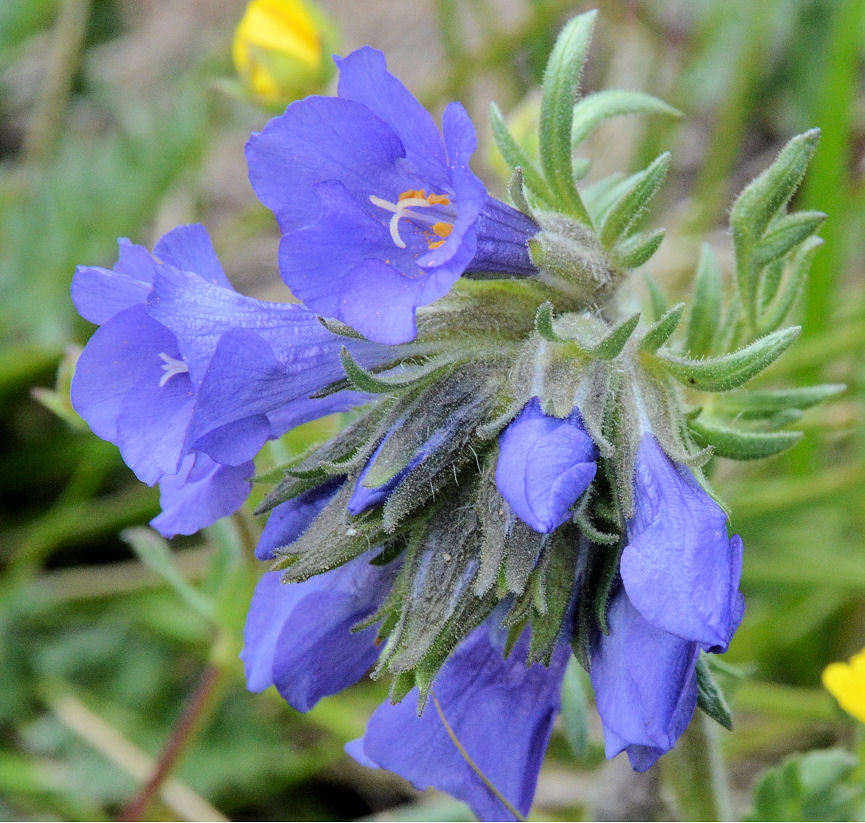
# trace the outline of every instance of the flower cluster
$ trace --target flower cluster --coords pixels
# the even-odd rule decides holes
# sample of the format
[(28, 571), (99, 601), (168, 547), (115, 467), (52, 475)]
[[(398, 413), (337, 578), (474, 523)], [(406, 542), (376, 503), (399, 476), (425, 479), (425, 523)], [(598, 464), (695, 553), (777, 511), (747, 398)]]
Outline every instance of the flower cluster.
[(666, 171), (665, 155), (638, 174), (576, 189), (588, 166), (573, 151), (599, 121), (622, 114), (675, 112), (649, 96), (608, 91), (573, 103), (593, 17), (585, 14), (568, 24), (551, 56), (543, 95), (538, 158), (526, 155), (493, 109), (495, 139), (515, 171), (509, 205), (491, 196), (469, 166), (477, 136), (465, 110), (454, 102), (444, 112), (441, 129), (369, 47), (339, 59), (339, 94), (295, 101), (247, 144), (250, 181), (280, 226), (279, 271), (300, 304), (264, 303), (232, 290), (202, 226), (184, 226), (169, 233), (149, 252), (124, 240), (114, 269), (78, 268), (72, 294), (82, 316), (100, 325), (79, 361), (72, 402), (98, 435), (115, 443), (141, 481), (160, 484), (163, 513), (152, 522), (163, 534), (189, 533), (236, 509), (247, 498), (254, 457), (265, 442), (312, 418), (352, 409), (342, 432), (287, 464), (259, 510), (269, 515), (255, 554), (270, 563), (251, 600), (242, 656), (250, 690), (274, 687), (301, 712), (366, 675), (390, 676), (391, 694), (347, 751), (364, 765), (394, 770), (420, 787), (437, 786), (467, 801), (482, 819), (511, 819), (527, 814), (572, 657), (589, 672), (610, 758), (625, 750), (635, 770), (646, 770), (681, 737), (698, 706), (728, 724), (704, 654), (725, 652), (743, 615), (741, 547), (701, 468), (713, 457), (763, 457), (793, 445), (799, 434), (778, 429), (778, 411), (815, 404), (837, 388), (724, 394), (724, 402), (691, 405), (693, 392), (729, 393), (773, 361), (794, 339), (798, 329), (780, 329), (814, 249), (818, 220), (785, 213), (817, 138), (812, 132), (791, 142), (773, 167), (742, 193), (732, 213), (739, 288), (722, 318), (720, 272), (706, 248), (684, 340), (674, 340), (685, 306), (666, 307), (657, 293), (652, 323), (629, 313), (629, 275), (659, 247), (663, 232), (639, 232), (635, 223)]

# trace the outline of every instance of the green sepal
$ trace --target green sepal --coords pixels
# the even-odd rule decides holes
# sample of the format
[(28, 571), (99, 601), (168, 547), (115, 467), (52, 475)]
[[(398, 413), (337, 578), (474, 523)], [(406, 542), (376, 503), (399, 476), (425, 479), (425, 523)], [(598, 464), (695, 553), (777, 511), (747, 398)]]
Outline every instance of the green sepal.
[(591, 220), (574, 183), (571, 141), (574, 108), (580, 75), (592, 34), (596, 12), (590, 11), (575, 17), (566, 24), (556, 41), (546, 67), (543, 81), (539, 133), (539, 155), (544, 175), (556, 197), (556, 206), (590, 227)]
[(701, 253), (695, 277), (695, 291), (685, 335), (685, 350), (693, 356), (702, 356), (711, 353), (720, 322), (722, 290), (721, 273), (713, 249), (705, 242), (701, 248)]
[(684, 313), (685, 303), (679, 303), (667, 311), (657, 322), (652, 325), (640, 343), (640, 351), (654, 352), (664, 344), (674, 332), (678, 326)]
[(798, 388), (741, 392), (725, 394), (719, 397), (714, 407), (731, 415), (746, 417), (770, 417), (780, 412), (784, 412), (791, 409), (803, 411), (840, 394), (846, 390), (845, 384), (823, 384)]
[(756, 245), (753, 252), (753, 261), (755, 266), (762, 267), (786, 255), (793, 249), (819, 230), (827, 215), (821, 212), (813, 211), (802, 211), (783, 216), (773, 224), (767, 232)]
[(718, 357), (699, 360), (690, 360), (659, 352), (654, 355), (658, 363), (673, 377), (684, 385), (701, 391), (721, 392), (736, 388), (767, 367), (789, 347), (800, 334), (801, 328), (794, 326), (771, 333), (735, 352)]
[(532, 210), (526, 196), (523, 171), (521, 166), (516, 166), (513, 170), (511, 178), (508, 185), (508, 194), (509, 198), (516, 208), (526, 214), (531, 216)]
[(792, 139), (782, 150), (773, 164), (746, 187), (736, 200), (731, 210), (730, 221), (733, 237), (736, 261), (737, 284), (741, 300), (752, 327), (757, 325), (757, 297), (761, 265), (755, 257), (760, 242), (772, 222), (794, 194), (802, 179), (819, 140), (819, 129), (813, 129)]
[(350, 326), (338, 320), (332, 318), (318, 317), (319, 322), (329, 331), (336, 335), (352, 339), (363, 340), (367, 340), (367, 338)]
[(408, 369), (406, 374), (399, 377), (381, 378), (359, 365), (354, 359), (346, 347), (342, 347), (340, 354), (341, 363), (353, 388), (359, 391), (374, 394), (384, 394), (401, 390), (424, 381), (440, 371), (446, 369), (455, 364), (455, 359), (451, 356), (445, 355), (431, 358), (420, 364)]
[(546, 301), (537, 308), (535, 319), (535, 328), (539, 335), (546, 341), (556, 343), (565, 343), (570, 342), (565, 338), (559, 336), (555, 330), (554, 325), (554, 310), (551, 302)]
[(643, 171), (630, 178), (630, 182), (618, 199), (605, 213), (599, 234), (603, 246), (610, 247), (624, 236), (646, 209), (648, 202), (657, 191), (669, 169), (670, 153), (664, 153), (657, 158)]
[(599, 343), (586, 351), (593, 357), (608, 361), (615, 359), (622, 351), (638, 325), (641, 315), (639, 311), (618, 325)]
[(610, 254), (618, 265), (626, 269), (635, 269), (645, 264), (657, 251), (662, 243), (665, 236), (665, 229), (657, 229), (652, 231), (637, 233), (621, 241), (611, 250)]
[(532, 578), (532, 596), (534, 611), (531, 617), (531, 634), (528, 657), (528, 663), (538, 662), (548, 666), (553, 655), (572, 596), (578, 560), (579, 538), (569, 529), (558, 529), (550, 538), (538, 567)]
[(668, 306), (668, 300), (665, 292), (653, 277), (647, 273), (643, 273), (643, 277), (648, 291), (653, 321), (657, 321), (666, 313)]
[(811, 237), (804, 242), (789, 265), (785, 280), (775, 300), (765, 308), (760, 319), (760, 328), (764, 331), (772, 331), (784, 322), (803, 290), (814, 256), (824, 241), (818, 237)]
[(283, 582), (299, 582), (330, 570), (347, 562), (382, 542), (386, 537), (382, 524), (380, 514), (376, 509), (354, 518), (349, 514), (347, 506), (354, 490), (354, 483), (348, 482), (341, 487), (304, 532), (292, 544), (277, 548), (271, 570), (284, 570)]
[(773, 164), (748, 185), (738, 196), (731, 209), (730, 222), (734, 237), (734, 243), (739, 243), (739, 237), (756, 241), (763, 236), (770, 223), (780, 210), (790, 199), (798, 187), (815, 152), (820, 135), (820, 129), (812, 129), (791, 139), (780, 152)]
[(571, 138), (571, 145), (575, 150), (598, 124), (616, 116), (629, 115), (644, 115), (657, 114), (678, 118), (683, 116), (681, 112), (658, 98), (638, 91), (616, 90), (605, 90), (586, 96), (574, 105)]
[(727, 730), (733, 731), (733, 720), (731, 711), (723, 693), (717, 684), (702, 653), (696, 664), (697, 686), (698, 691), (697, 704), (701, 710)]
[(762, 459), (779, 453), (795, 445), (801, 438), (803, 433), (799, 431), (766, 432), (744, 431), (730, 428), (701, 420), (692, 420), (687, 424), (699, 445), (712, 447), (715, 455), (729, 459), (740, 460)]
[(497, 146), (506, 162), (513, 170), (520, 169), (524, 183), (536, 196), (545, 201), (549, 201), (551, 197), (548, 184), (531, 159), (513, 137), (498, 106), (492, 101), (489, 108), (489, 115), (492, 133)]
[(413, 670), (406, 672), (399, 672), (392, 679), (388, 697), (391, 704), (395, 705), (401, 702), (412, 690), (415, 686), (415, 674)]
[(584, 757), (587, 751), (589, 735), (588, 724), (588, 700), (583, 680), (585, 675), (580, 671), (577, 662), (574, 658), (570, 658), (567, 665), (563, 679), (561, 697), (561, 712), (563, 731), (570, 748), (575, 757), (580, 758)]

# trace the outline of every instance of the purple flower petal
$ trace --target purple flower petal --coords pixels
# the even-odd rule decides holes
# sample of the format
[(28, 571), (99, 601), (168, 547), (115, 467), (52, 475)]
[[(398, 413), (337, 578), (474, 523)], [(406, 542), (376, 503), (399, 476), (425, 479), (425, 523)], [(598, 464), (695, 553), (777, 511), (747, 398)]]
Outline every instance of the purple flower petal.
[[(366, 48), (337, 61), (341, 71), (338, 100), (314, 97), (293, 104), (249, 142), (247, 150), (252, 185), (262, 202), (273, 210), (284, 234), (280, 247), (280, 272), (294, 294), (312, 310), (350, 324), (371, 340), (394, 344), (414, 339), (416, 309), (444, 296), (475, 258), (479, 240), (475, 226), (488, 199), (483, 184), (472, 172), (468, 162), (477, 145), (474, 127), (461, 105), (451, 104), (444, 113), (442, 138), (431, 117), (398, 80), (388, 73), (382, 53)], [(501, 272), (509, 259), (518, 259), (521, 275), (526, 267), (526, 241), (538, 231), (532, 220), (510, 233), (503, 232), (503, 223), (495, 222), (496, 236), (505, 235), (510, 251), (492, 262)], [(485, 260), (490, 257), (489, 243), (484, 237)]]
[(424, 175), (430, 177), (439, 176), (446, 162), (440, 134), (432, 117), (429, 113), (394, 75), (387, 71), (385, 57), (381, 52), (370, 47), (363, 47), (342, 58), (334, 58), (339, 71), (338, 95), (341, 99), (352, 100), (362, 104), (392, 128), (406, 148), (406, 157)]
[(726, 514), (699, 485), (687, 467), (674, 465), (651, 434), (645, 434), (640, 444), (636, 464), (634, 515), (627, 525), (629, 541), (621, 557), (621, 575), (631, 602), (649, 622), (684, 639), (697, 641), (708, 651), (725, 651), (741, 617), (742, 606), (738, 589), (741, 572), (741, 540), (727, 537)]
[(151, 526), (168, 538), (181, 534), (192, 534), (221, 518), (232, 514), (247, 498), (251, 489), (250, 478), (255, 474), (252, 460), (240, 466), (225, 466), (215, 463), (202, 453), (186, 455), (177, 475), (165, 475), (160, 481), (160, 502), (163, 512), (151, 521)]
[(259, 199), (273, 211), (283, 233), (313, 223), (319, 212), (315, 184), (327, 180), (339, 180), (353, 193), (376, 194), (370, 187), (382, 180), (391, 181), (388, 189), (393, 188), (395, 160), (405, 157), (405, 148), (393, 128), (378, 117), (366, 106), (350, 100), (320, 97), (311, 97), (290, 104), (283, 115), (270, 121), (261, 133), (253, 133), (246, 147), (250, 181)]
[(113, 271), (144, 283), (152, 283), (155, 271), (155, 261), (152, 254), (144, 246), (132, 243), (128, 238), (119, 238), (118, 242), (119, 250), (118, 257), (113, 267)]
[(159, 352), (176, 350), (176, 343), (172, 335), (159, 324), (147, 315), (143, 305), (136, 305), (124, 310), (109, 320), (94, 333), (78, 360), (71, 388), (72, 407), (86, 420), (95, 434), (101, 438), (118, 444), (117, 421), (125, 396), (137, 383), (147, 364), (159, 362)]
[(124, 274), (98, 267), (78, 266), (72, 282), (71, 293), (73, 302), (80, 315), (94, 324), (102, 325), (125, 309), (144, 303), (152, 284), (134, 279)]
[(607, 757), (612, 757), (627, 749), (633, 768), (643, 772), (662, 754), (672, 748), (689, 723), (696, 706), (697, 688), (695, 668), (700, 649), (698, 643), (686, 641), (649, 623), (632, 605), (624, 588), (620, 588), (608, 609), (609, 635), (598, 634), (593, 644), (590, 675), (596, 697), (597, 708), (604, 727)]
[[(537, 664), (526, 668), (525, 656), (528, 639), (524, 634), (507, 660), (502, 660), (503, 639), (488, 621), (470, 634), (444, 666), (433, 689), (443, 713), (464, 748), (495, 787), (524, 815), (529, 811), (546, 746), (560, 702), (561, 683), (570, 651), (567, 641), (560, 643), (549, 669)], [(514, 818), (467, 764), (446, 731), (431, 697), (421, 717), (417, 716), (415, 690), (397, 705), (383, 703), (374, 713), (361, 740), (350, 743), (346, 751), (367, 766), (370, 762), (404, 776), (420, 790), (433, 785), (468, 803), (481, 820), (510, 820)]]
[(550, 533), (569, 518), (571, 508), (593, 480), (596, 470), (597, 449), (583, 428), (579, 413), (575, 411), (566, 419), (547, 416), (541, 411), (539, 398), (534, 397), (499, 437), (500, 450), (496, 470), (496, 484), (501, 494), (518, 516), (534, 530), (543, 533)]
[(372, 613), (388, 590), (396, 570), (393, 563), (384, 567), (370, 566), (367, 556), (361, 556), (338, 568), (300, 583), (281, 584), (279, 572), (268, 572), (258, 584), (250, 608), (244, 633), (245, 644), (241, 656), (244, 662), (248, 687), (252, 691), (262, 691), (273, 684), (287, 701), (299, 711), (308, 711), (320, 698), (338, 692), (360, 679), (375, 661), (378, 654), (375, 628), (353, 633), (351, 628)]
[(182, 270), (193, 272), (213, 285), (228, 289), (232, 288), (219, 261), (206, 228), (199, 224), (189, 224), (175, 228), (163, 236), (154, 246), (154, 255), (163, 262)]

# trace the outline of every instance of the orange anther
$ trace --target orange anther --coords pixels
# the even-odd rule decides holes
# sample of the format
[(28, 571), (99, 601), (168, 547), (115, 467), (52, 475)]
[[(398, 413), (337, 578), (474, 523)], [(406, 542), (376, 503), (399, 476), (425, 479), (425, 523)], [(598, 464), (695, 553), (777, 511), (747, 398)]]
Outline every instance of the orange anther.
[(424, 194), (423, 190), (407, 190), (398, 195), (398, 201), (411, 198), (417, 198), (424, 199)]
[(446, 206), (450, 205), (450, 198), (446, 195), (440, 195), (431, 193), (427, 199), (430, 205), (442, 205)]
[(453, 226), (451, 223), (443, 222), (437, 222), (431, 227), (434, 234), (441, 238), (445, 238), (449, 237), (453, 230)]
[(445, 241), (443, 240), (436, 241), (428, 241), (428, 248), (431, 250), (436, 249), (443, 245)]

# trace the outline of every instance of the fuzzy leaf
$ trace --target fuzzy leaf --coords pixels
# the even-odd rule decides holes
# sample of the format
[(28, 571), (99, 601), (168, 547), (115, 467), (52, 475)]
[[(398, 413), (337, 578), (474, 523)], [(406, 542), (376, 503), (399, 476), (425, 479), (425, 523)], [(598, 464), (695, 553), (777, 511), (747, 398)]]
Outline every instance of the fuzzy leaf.
[(681, 119), (682, 113), (658, 98), (641, 92), (621, 90), (605, 90), (587, 96), (579, 101), (574, 108), (571, 141), (572, 148), (576, 148), (598, 124), (613, 117), (624, 115), (640, 115), (659, 114)]
[(698, 419), (689, 421), (688, 426), (700, 446), (712, 445), (715, 455), (729, 459), (742, 460), (762, 459), (779, 453), (795, 445), (801, 438), (803, 433), (798, 431), (766, 432), (744, 431), (730, 428)]
[(733, 353), (719, 357), (700, 360), (690, 360), (659, 352), (654, 355), (666, 371), (677, 380), (687, 386), (701, 391), (726, 391), (741, 385), (767, 367), (789, 347), (799, 335), (802, 328), (795, 326), (774, 332)]
[(542, 338), (549, 342), (560, 343), (569, 342), (564, 338), (560, 337), (555, 331), (553, 322), (554, 318), (552, 302), (546, 301), (538, 307), (535, 318), (535, 328)]
[(621, 267), (628, 269), (635, 269), (645, 264), (655, 253), (662, 243), (665, 236), (665, 229), (657, 229), (652, 231), (637, 233), (620, 242), (612, 249), (611, 254)]
[(760, 326), (763, 331), (772, 331), (784, 322), (803, 290), (814, 256), (824, 241), (818, 237), (813, 237), (806, 240), (791, 262), (784, 282), (781, 286), (778, 294), (773, 303), (767, 307), (760, 318)]
[(702, 711), (729, 731), (733, 731), (733, 723), (732, 714), (722, 691), (715, 681), (703, 655), (698, 658), (696, 666), (698, 693), (698, 706)]
[(547, 64), (543, 81), (539, 136), (539, 154), (544, 174), (557, 199), (556, 205), (587, 225), (591, 225), (591, 220), (574, 184), (571, 143), (573, 112), (580, 75), (592, 34), (596, 12), (590, 11), (574, 18), (566, 24), (557, 39)]
[(530, 575), (536, 566), (542, 551), (548, 540), (548, 535), (538, 533), (518, 518), (514, 519), (505, 541), (503, 573), (506, 590), (518, 595), (523, 592)]
[(508, 196), (516, 208), (526, 214), (531, 214), (532, 210), (526, 197), (524, 183), (524, 175), (521, 166), (515, 166), (508, 187)]
[(666, 313), (668, 306), (668, 301), (665, 293), (656, 280), (647, 273), (643, 274), (644, 279), (649, 295), (653, 321), (657, 321)]
[(493, 137), (504, 159), (513, 170), (520, 169), (525, 184), (536, 196), (546, 201), (550, 200), (549, 186), (531, 159), (513, 137), (498, 106), (494, 102), (490, 104), (489, 115)]
[(685, 349), (693, 356), (701, 356), (709, 353), (712, 349), (720, 321), (722, 289), (721, 274), (714, 252), (709, 244), (703, 243), (696, 274), (695, 292), (686, 332)]
[(805, 410), (838, 395), (846, 390), (845, 384), (823, 384), (799, 388), (731, 393), (719, 397), (716, 404), (717, 408), (729, 414), (747, 417), (767, 417), (790, 409)]
[(754, 265), (761, 267), (784, 256), (818, 230), (826, 219), (826, 214), (814, 211), (802, 211), (784, 216), (773, 225), (756, 245), (753, 254)]
[(782, 150), (772, 165), (747, 186), (737, 198), (731, 210), (730, 221), (734, 236), (734, 242), (738, 242), (737, 238), (749, 238), (755, 240), (761, 238), (778, 211), (788, 202), (800, 184), (819, 141), (820, 129), (813, 129), (791, 139)]
[[(531, 618), (531, 633), (528, 662), (540, 662), (549, 665), (571, 601), (576, 581), (579, 539), (570, 529), (560, 529), (550, 537), (550, 543), (545, 550), (539, 568), (533, 577), (534, 599), (537, 609)], [(539, 603), (543, 603), (544, 612), (537, 608)]]
[(790, 199), (802, 180), (819, 139), (819, 130), (814, 129), (792, 139), (781, 151), (774, 163), (744, 189), (735, 202), (731, 210), (730, 221), (735, 248), (737, 284), (741, 300), (752, 326), (756, 326), (758, 281), (760, 267), (754, 259), (755, 250), (770, 224)]
[(685, 307), (685, 303), (680, 303), (667, 311), (648, 331), (640, 343), (640, 347), (642, 351), (654, 352), (668, 340), (680, 323)]
[(666, 152), (657, 158), (643, 171), (634, 176), (631, 183), (605, 215), (599, 234), (602, 243), (608, 247), (623, 237), (645, 210), (649, 201), (659, 188), (669, 168), (670, 154)]
[(477, 514), (471, 506), (449, 506), (439, 510), (428, 525), (422, 537), (406, 557), (405, 572), (408, 583), (400, 624), (391, 636), (384, 650), (378, 669), (382, 670), (384, 661), (391, 672), (406, 671), (416, 666), (433, 645), (452, 616), (465, 599), (467, 606), (478, 599), (470, 586), (479, 565), (475, 542), (478, 525)]
[(622, 351), (639, 323), (640, 313), (638, 312), (614, 328), (602, 341), (592, 348), (586, 350), (594, 357), (607, 361), (615, 359)]
[(272, 569), (285, 569), (283, 582), (299, 582), (327, 571), (345, 563), (380, 543), (385, 536), (378, 510), (374, 510), (358, 517), (352, 517), (346, 508), (353, 491), (353, 484), (347, 481), (326, 505), (306, 530), (280, 554), (279, 548)]

